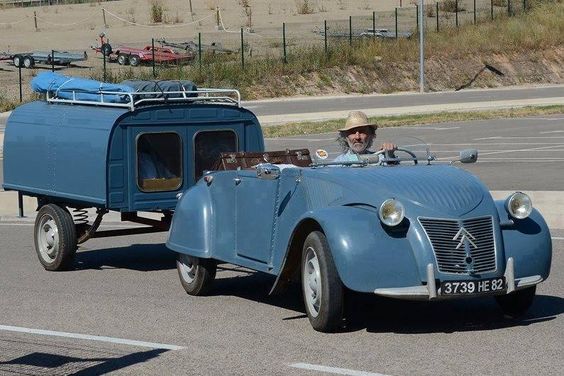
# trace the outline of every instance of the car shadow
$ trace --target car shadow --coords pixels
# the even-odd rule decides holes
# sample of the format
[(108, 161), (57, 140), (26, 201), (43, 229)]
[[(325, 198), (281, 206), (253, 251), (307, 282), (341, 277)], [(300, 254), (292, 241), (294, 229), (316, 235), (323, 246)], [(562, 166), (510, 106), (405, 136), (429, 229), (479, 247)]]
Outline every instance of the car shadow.
[[(386, 298), (368, 294), (349, 292), (345, 296), (345, 318), (339, 332), (353, 332), (363, 330), (375, 333), (421, 334), (426, 333), (447, 333), (471, 331), (491, 330), (530, 325), (551, 320), (564, 313), (564, 299), (556, 296), (544, 295), (537, 295), (529, 311), (520, 319), (506, 319), (493, 297), (487, 297), (468, 299), (430, 302), (405, 301)], [(300, 284), (291, 284), (283, 293), (271, 296), (267, 295), (275, 281), (275, 277), (267, 274), (254, 272), (229, 265), (222, 269), (218, 267), (218, 275), (211, 293), (212, 296), (233, 296), (294, 311), (296, 314), (284, 318), (283, 320), (307, 319), (302, 297)], [(234, 276), (220, 277), (225, 270), (239, 272)]]
[(364, 330), (375, 333), (390, 333), (407, 334), (430, 333), (447, 333), (471, 331), (491, 330), (522, 326), (527, 326), (546, 321), (551, 321), (564, 312), (564, 299), (555, 296), (543, 295), (537, 295), (529, 311), (519, 319), (506, 319), (493, 297), (487, 297), (459, 300), (432, 302), (418, 302), (394, 300), (370, 295), (352, 293), (348, 295), (347, 308), (347, 319), (342, 330), (346, 332)]
[(92, 269), (96, 270), (113, 269), (127, 269), (139, 271), (148, 271), (167, 270), (176, 268), (176, 253), (170, 250), (163, 244), (136, 244), (128, 246), (104, 249), (78, 251), (75, 257), (74, 270), (85, 270)]

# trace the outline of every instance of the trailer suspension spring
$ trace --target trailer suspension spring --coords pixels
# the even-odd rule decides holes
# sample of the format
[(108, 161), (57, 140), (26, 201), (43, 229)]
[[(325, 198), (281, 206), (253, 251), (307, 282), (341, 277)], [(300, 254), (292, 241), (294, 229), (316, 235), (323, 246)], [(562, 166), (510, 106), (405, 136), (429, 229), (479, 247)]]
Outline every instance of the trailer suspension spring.
[(75, 225), (83, 225), (88, 224), (88, 219), (87, 210), (83, 208), (76, 208), (74, 209), (73, 210), (73, 217)]

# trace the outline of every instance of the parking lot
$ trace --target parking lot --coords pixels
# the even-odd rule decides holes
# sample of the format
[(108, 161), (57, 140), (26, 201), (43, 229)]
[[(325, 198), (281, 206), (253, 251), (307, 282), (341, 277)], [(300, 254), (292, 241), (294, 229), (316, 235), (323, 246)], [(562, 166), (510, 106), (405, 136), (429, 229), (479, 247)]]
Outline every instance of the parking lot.
[[(560, 272), (564, 267), (564, 229), (552, 228), (553, 256), (551, 277), (539, 286), (535, 303), (522, 321), (505, 320), (492, 298), (431, 303), (396, 301), (372, 296), (352, 294), (347, 297), (347, 321), (341, 333), (324, 334), (313, 331), (306, 316), (298, 286), (281, 295), (267, 296), (274, 278), (230, 265), (220, 265), (213, 294), (208, 297), (189, 297), (181, 287), (175, 268), (175, 255), (163, 245), (167, 234), (133, 236), (90, 240), (77, 253), (75, 270), (68, 272), (46, 272), (40, 265), (33, 249), (32, 221), (13, 219), (0, 221), (0, 374), (60, 375), (74, 374), (187, 375), (305, 375), (328, 374), (361, 375), (559, 375), (564, 365), (562, 334), (564, 330), (564, 278)], [(479, 176), (492, 190), (561, 191), (564, 186), (562, 167), (564, 160), (564, 117), (555, 116), (382, 129), (378, 131), (378, 140), (417, 137), (427, 142), (439, 158), (453, 157), (460, 149), (474, 147), (480, 150), (479, 162), (474, 165), (460, 165)], [(326, 148), (332, 156), (338, 153), (333, 134), (267, 140), (267, 150), (307, 147), (311, 150)]]

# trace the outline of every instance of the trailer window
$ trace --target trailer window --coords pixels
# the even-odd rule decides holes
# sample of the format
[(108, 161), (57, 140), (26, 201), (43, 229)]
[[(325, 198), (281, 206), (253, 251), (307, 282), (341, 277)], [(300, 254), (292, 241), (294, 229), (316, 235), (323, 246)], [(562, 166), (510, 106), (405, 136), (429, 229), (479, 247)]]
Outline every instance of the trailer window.
[(212, 170), (221, 153), (224, 152), (232, 152), (237, 151), (237, 136), (232, 130), (219, 130), (217, 131), (203, 131), (198, 133), (195, 137), (194, 143), (195, 165), (195, 180), (198, 180), (202, 176), (204, 171)]
[(178, 189), (182, 184), (182, 146), (180, 136), (175, 133), (146, 133), (139, 136), (137, 140), (137, 178), (139, 189), (145, 192), (171, 191)]

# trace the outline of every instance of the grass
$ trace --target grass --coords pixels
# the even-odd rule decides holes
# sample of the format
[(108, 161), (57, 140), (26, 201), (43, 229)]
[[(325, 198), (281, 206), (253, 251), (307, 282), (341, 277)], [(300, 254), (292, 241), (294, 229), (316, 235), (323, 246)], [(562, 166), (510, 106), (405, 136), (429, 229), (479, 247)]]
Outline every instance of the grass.
[[(379, 127), (390, 127), (439, 123), (479, 120), (485, 120), (505, 118), (513, 118), (538, 115), (543, 115), (560, 114), (564, 113), (564, 105), (556, 105), (552, 106), (526, 107), (522, 108), (473, 112), (445, 112), (429, 114), (376, 117), (371, 117), (369, 121), (377, 123)], [(344, 125), (345, 118), (321, 122), (299, 122), (280, 125), (268, 126), (263, 127), (263, 131), (264, 137), (271, 138), (311, 134), (315, 134), (335, 132)]]

